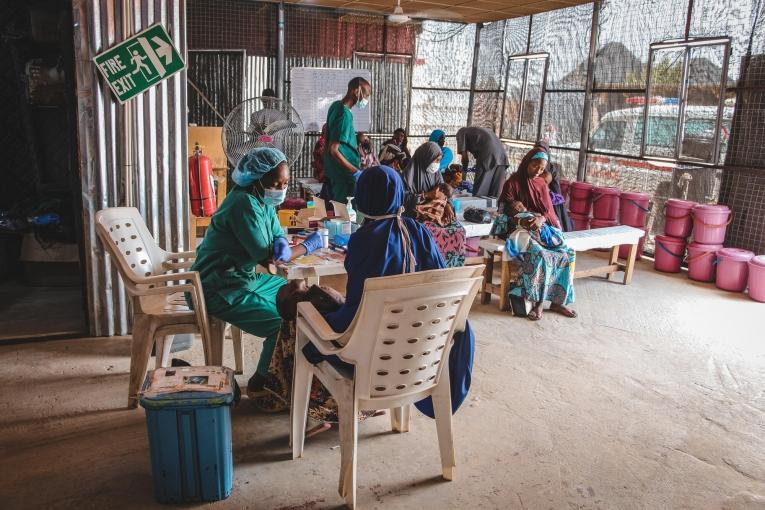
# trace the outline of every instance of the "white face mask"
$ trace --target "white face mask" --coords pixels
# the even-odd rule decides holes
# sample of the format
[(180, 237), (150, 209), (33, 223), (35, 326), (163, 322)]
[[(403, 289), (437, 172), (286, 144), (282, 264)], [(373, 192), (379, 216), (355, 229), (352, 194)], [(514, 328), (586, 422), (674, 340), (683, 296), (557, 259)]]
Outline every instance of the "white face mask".
[(426, 169), (427, 173), (432, 174), (433, 174), (437, 173), (440, 169), (440, 163), (435, 161), (434, 160)]

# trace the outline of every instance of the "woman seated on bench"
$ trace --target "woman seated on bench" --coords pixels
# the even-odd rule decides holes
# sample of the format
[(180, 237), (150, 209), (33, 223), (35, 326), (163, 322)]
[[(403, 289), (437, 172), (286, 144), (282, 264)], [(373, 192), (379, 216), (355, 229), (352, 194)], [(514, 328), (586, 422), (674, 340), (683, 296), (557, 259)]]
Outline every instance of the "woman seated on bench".
[[(526, 232), (542, 232), (546, 222), (559, 233), (560, 224), (553, 207), (548, 187), (543, 175), (550, 157), (544, 147), (537, 145), (528, 152), (519, 165), (518, 169), (506, 181), (499, 202), (500, 213), (491, 232), (504, 239), (511, 237), (508, 254), (518, 260), (519, 276), (510, 285), (510, 296), (530, 300), (533, 306), (527, 317), (534, 322), (542, 317), (544, 301), (551, 301), (550, 310), (572, 318), (577, 314), (566, 306), (574, 301), (573, 274), (575, 252), (566, 247), (565, 243), (544, 242), (539, 235), (524, 236), (524, 243), (517, 243), (513, 233), (520, 229)], [(530, 217), (526, 212), (537, 213)]]

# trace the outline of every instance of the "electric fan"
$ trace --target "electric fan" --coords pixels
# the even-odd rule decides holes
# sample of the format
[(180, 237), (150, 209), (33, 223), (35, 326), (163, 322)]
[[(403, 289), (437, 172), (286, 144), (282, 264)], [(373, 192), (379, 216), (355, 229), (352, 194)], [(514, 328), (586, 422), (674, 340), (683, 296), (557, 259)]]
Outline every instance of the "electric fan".
[(246, 100), (237, 105), (226, 118), (222, 132), (222, 142), (225, 153), (231, 165), (236, 166), (240, 159), (252, 149), (262, 147), (269, 147), (278, 149), (284, 153), (291, 166), (300, 155), (304, 141), (304, 127), (299, 115), (289, 103), (274, 97), (255, 97)]

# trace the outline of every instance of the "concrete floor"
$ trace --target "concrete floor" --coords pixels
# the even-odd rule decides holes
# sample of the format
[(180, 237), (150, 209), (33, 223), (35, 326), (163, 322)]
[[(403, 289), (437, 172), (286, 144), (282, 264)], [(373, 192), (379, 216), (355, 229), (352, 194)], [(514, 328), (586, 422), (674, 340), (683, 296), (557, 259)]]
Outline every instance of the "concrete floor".
[[(686, 280), (685, 276), (657, 274), (643, 261), (630, 288), (593, 278), (577, 281), (576, 321), (549, 314), (538, 324), (497, 312), (496, 299), (491, 306), (475, 305), (471, 317), (478, 341), (472, 392), (454, 421), (458, 463), (455, 482), (441, 482), (434, 422), (416, 414), (411, 433), (391, 434), (387, 415), (361, 424), (358, 504), (364, 508), (447, 508), (550, 509), (574, 508), (645, 509), (684, 508), (764, 509), (765, 501), (765, 305)], [(127, 385), (129, 338), (60, 341), (0, 347), (0, 508), (167, 508), (154, 503), (143, 410), (123, 410)], [(289, 509), (339, 508), (343, 502), (336, 493), (339, 459), (337, 431), (330, 431), (307, 441), (305, 458), (292, 462), (287, 446), (288, 415), (256, 415), (244, 400), (233, 412), (235, 483), (233, 495), (214, 508)], [(246, 336), (248, 371), (253, 369), (259, 341)], [(192, 357), (202, 361), (198, 347)], [(577, 264), (593, 261), (586, 255)]]

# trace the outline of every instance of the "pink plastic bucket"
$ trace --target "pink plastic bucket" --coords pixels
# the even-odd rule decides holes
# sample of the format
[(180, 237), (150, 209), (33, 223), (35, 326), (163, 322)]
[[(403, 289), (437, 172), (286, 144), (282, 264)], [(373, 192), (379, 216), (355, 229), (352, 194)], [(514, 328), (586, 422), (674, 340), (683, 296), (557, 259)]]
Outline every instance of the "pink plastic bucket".
[(574, 212), (570, 212), (570, 215), (575, 231), (585, 230), (589, 230), (589, 225), (590, 219), (588, 215), (580, 214)]
[(686, 247), (686, 243), (685, 239), (672, 237), (658, 234), (655, 238), (655, 259), (654, 266), (656, 270), (664, 272), (673, 273), (681, 272), (680, 270)]
[(627, 192), (622, 192), (620, 199), (620, 224), (625, 225), (632, 226), (637, 228), (641, 228), (645, 226), (648, 213), (650, 209), (649, 205), (651, 196), (647, 193)]
[(562, 195), (565, 199), (568, 195), (570, 183), (568, 180), (562, 179), (559, 182)]
[(765, 255), (760, 255), (749, 260), (748, 265), (749, 274), (748, 278), (749, 294), (751, 299), (761, 302), (765, 302)]
[[(665, 235), (680, 238), (687, 238), (691, 233), (693, 226), (693, 218), (692, 211), (697, 204), (694, 202), (675, 199), (670, 199), (666, 201), (665, 210)], [(708, 244), (719, 244), (716, 242)]]
[(703, 282), (711, 282), (715, 280), (716, 252), (724, 247), (720, 244), (712, 245), (693, 242), (688, 245), (687, 263), (688, 265), (688, 277), (692, 280)]
[(750, 251), (736, 248), (723, 248), (717, 252), (717, 263), (716, 286), (720, 289), (737, 292), (741, 292), (745, 290), (748, 282), (748, 262), (754, 257), (754, 253)]
[(569, 209), (571, 213), (589, 216), (592, 203), (592, 193), (593, 185), (586, 183), (577, 181), (570, 184), (569, 189)]
[[(610, 227), (618, 225), (618, 221), (610, 220), (596, 219), (594, 218), (590, 220), (590, 228), (592, 229)], [(609, 249), (605, 248), (599, 248), (595, 251), (610, 251)]]
[(615, 221), (618, 219), (620, 198), (621, 193), (619, 189), (611, 187), (594, 187), (592, 191), (593, 213), (593, 218), (600, 220), (608, 220)]
[[(647, 230), (646, 233), (640, 240), (638, 244), (638, 248), (636, 256), (636, 260), (641, 260), (645, 242), (647, 237)], [(619, 249), (618, 257), (622, 259), (628, 259), (629, 253), (630, 245), (622, 245)]]
[(704, 244), (720, 244), (724, 242), (727, 227), (732, 219), (731, 212), (727, 206), (721, 205), (697, 205), (693, 210), (693, 217), (694, 241)]

